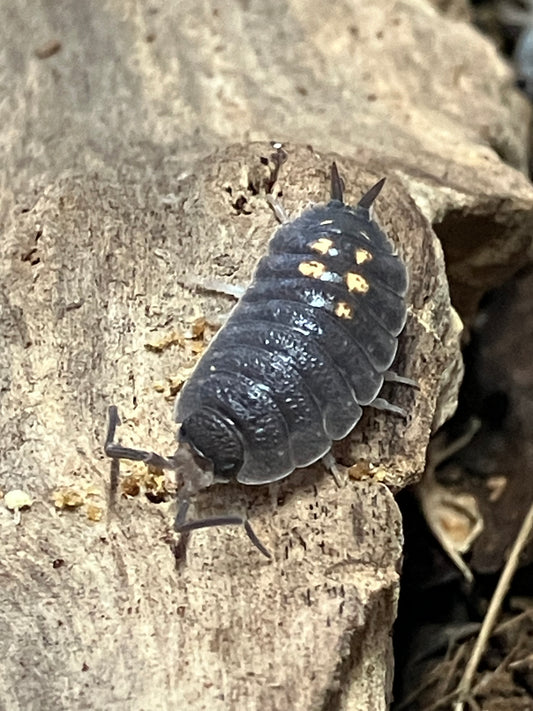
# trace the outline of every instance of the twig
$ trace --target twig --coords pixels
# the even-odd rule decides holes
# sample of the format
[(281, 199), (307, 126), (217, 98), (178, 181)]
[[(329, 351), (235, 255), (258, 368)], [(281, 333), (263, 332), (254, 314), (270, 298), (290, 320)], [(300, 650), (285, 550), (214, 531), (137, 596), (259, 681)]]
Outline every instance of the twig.
[[(458, 646), (452, 658), (448, 659), (443, 663), (431, 669), (429, 673), (425, 674), (422, 682), (407, 696), (395, 707), (395, 711), (405, 711), (405, 709), (410, 708), (412, 703), (426, 690), (432, 685), (441, 680), (444, 666), (449, 666), (450, 668), (447, 673), (445, 683), (439, 687), (443, 693), (447, 689), (452, 678), (456, 670), (462, 654), (463, 648)], [(437, 708), (448, 700), (454, 698), (455, 692), (439, 698), (438, 703), (433, 702), (429, 707), (424, 707), (422, 711), (430, 711)]]
[(504, 598), (508, 591), (511, 581), (518, 566), (520, 556), (526, 544), (533, 529), (533, 503), (529, 509), (524, 519), (494, 593), (469, 660), (466, 666), (465, 671), (457, 689), (458, 699), (454, 707), (454, 711), (463, 711), (465, 702), (470, 693), (473, 679), (488, 641), (493, 629)]
[(447, 673), (445, 679), (444, 685), (442, 687), (445, 692), (450, 686), (454, 675), (457, 670), (459, 663), (462, 659), (464, 652), (465, 647), (464, 643), (458, 646), (451, 660), (450, 668)]
[(522, 612), (516, 616), (502, 622), (495, 628), (494, 633), (499, 634), (506, 632), (510, 628), (518, 627), (523, 629), (522, 623), (530, 619), (533, 619), (533, 609), (529, 609), (523, 612)]
[[(484, 693), (486, 695), (487, 691), (491, 689), (494, 685), (498, 683), (498, 676), (512, 663), (513, 657), (517, 652), (517, 647), (515, 646), (504, 658), (493, 671), (491, 671), (490, 676), (487, 676), (478, 681), (472, 689), (471, 696), (473, 697), (480, 693)], [(473, 701), (470, 698), (470, 703)]]
[(441, 708), (447, 706), (448, 702), (452, 701), (455, 696), (455, 692), (450, 692), (452, 693), (447, 694), (436, 701), (429, 706), (423, 708), (423, 711), (436, 711)]

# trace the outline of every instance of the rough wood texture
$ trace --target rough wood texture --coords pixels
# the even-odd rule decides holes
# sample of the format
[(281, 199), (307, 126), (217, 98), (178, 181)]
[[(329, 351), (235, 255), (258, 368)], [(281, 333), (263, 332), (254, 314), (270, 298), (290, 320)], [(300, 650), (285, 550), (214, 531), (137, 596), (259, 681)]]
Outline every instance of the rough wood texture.
[[(16, 527), (11, 513), (1, 506), (0, 695), (6, 708), (229, 709), (385, 709), (391, 684), (390, 629), (395, 614), (402, 525), (387, 483), (398, 487), (421, 476), (429, 431), (451, 414), (460, 373), (458, 346), (459, 323), (450, 308), (441, 250), (428, 221), (447, 227), (459, 285), (477, 277), (458, 304), (468, 316), (482, 292), (526, 260), (533, 194), (523, 175), (527, 109), (491, 46), (465, 24), (446, 19), (423, 1), (338, 3), (334, 12), (324, 3), (206, 3), (192, 1), (149, 6), (110, 1), (105, 4), (12, 5), (0, 30), (2, 84), (7, 98), (0, 110), (4, 156), (0, 194), (3, 228), (0, 269), (1, 490), (25, 488), (36, 501)], [(275, 224), (261, 192), (253, 188), (271, 137), (289, 141), (290, 159), (279, 182), (289, 212), (326, 195), (326, 170), (335, 150), (353, 198), (376, 177), (389, 176), (377, 215), (410, 263), (412, 307), (397, 367), (420, 381), (420, 393), (394, 387), (387, 393), (413, 414), (408, 422), (370, 413), (338, 454), (359, 478), (371, 469), (372, 479), (350, 480), (341, 491), (318, 467), (265, 490), (229, 487), (203, 494), (197, 510), (248, 509), (260, 536), (275, 553), (274, 563), (263, 561), (238, 529), (193, 533), (187, 557), (175, 564), (168, 542), (173, 505), (151, 503), (143, 497), (107, 502), (109, 467), (101, 452), (107, 404), (116, 402), (124, 418), (123, 440), (171, 452), (174, 437), (169, 404), (153, 385), (175, 374), (185, 356), (179, 345), (154, 354), (144, 344), (201, 315), (228, 309), (228, 299), (192, 293), (177, 284), (182, 275), (220, 276), (244, 283)], [(466, 212), (477, 217), (491, 239), (474, 242), (478, 271), (456, 245), (469, 242), (460, 222)], [(63, 486), (75, 490), (86, 503), (74, 510), (56, 510), (51, 499)], [(240, 195), (247, 200), (243, 211), (233, 207)]]

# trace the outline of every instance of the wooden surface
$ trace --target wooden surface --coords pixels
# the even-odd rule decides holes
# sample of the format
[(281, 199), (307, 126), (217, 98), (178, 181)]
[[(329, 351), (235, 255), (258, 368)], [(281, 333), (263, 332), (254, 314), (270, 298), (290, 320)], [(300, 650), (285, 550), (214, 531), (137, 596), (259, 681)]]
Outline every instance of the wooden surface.
[[(490, 45), (465, 24), (445, 18), (421, 0), (402, 3), (339, 3), (332, 12), (321, 3), (193, 3), (11, 4), (2, 28), (2, 148), (0, 276), (0, 490), (27, 490), (35, 501), (16, 526), (12, 512), (0, 505), (0, 697), (7, 709), (385, 709), (392, 676), (390, 630), (395, 615), (402, 545), (401, 522), (389, 485), (400, 487), (422, 475), (429, 432), (452, 412), (461, 371), (458, 347), (461, 323), (450, 307), (442, 250), (429, 222), (442, 230), (462, 314), (468, 317), (481, 293), (527, 259), (533, 192), (523, 174), (527, 109)], [(226, 297), (195, 293), (180, 284), (196, 275), (245, 283), (276, 225), (262, 189), (260, 156), (269, 156), (269, 139), (286, 140), (289, 157), (277, 185), (290, 214), (327, 195), (327, 168), (335, 156), (347, 182), (347, 197), (354, 201), (377, 177), (388, 176), (375, 213), (408, 262), (411, 279), (409, 316), (396, 369), (420, 381), (420, 391), (388, 385), (387, 396), (408, 409), (408, 420), (369, 411), (351, 438), (335, 450), (342, 462), (356, 465), (340, 490), (320, 467), (299, 472), (280, 484), (265, 488), (223, 487), (201, 494), (196, 511), (247, 510), (261, 539), (274, 553), (273, 563), (262, 559), (239, 529), (192, 533), (186, 558), (174, 559), (171, 542), (173, 503), (109, 496), (109, 465), (102, 453), (107, 405), (117, 403), (124, 420), (122, 441), (171, 453), (175, 437), (170, 404), (157, 385), (175, 376), (191, 354), (177, 343), (156, 354), (145, 346), (202, 316), (212, 319), (232, 306)], [(84, 500), (78, 508), (57, 508), (66, 487)], [(462, 228), (473, 214), (479, 232)], [(140, 475), (140, 465), (122, 469)]]

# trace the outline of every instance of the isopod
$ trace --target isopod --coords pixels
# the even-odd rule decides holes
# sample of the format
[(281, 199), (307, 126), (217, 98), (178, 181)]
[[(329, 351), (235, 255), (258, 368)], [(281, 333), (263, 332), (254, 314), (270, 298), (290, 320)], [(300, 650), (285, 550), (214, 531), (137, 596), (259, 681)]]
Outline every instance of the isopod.
[(177, 470), (183, 480), (175, 529), (182, 532), (202, 527), (229, 524), (243, 524), (252, 542), (267, 556), (271, 555), (257, 538), (246, 518), (232, 515), (185, 522), (191, 496), (215, 483), (235, 481), (249, 485), (267, 484), (285, 478), (297, 468), (306, 467), (328, 453), (334, 440), (345, 438), (361, 418), (363, 407), (368, 405), (404, 414), (403, 410), (378, 397), (385, 379), (411, 385), (415, 382), (388, 371), (397, 352), (398, 338), (406, 322), (407, 268), (391, 242), (372, 217), (372, 206), (386, 181), (380, 180), (352, 207), (343, 202), (344, 185), (334, 162), (331, 169), (331, 201), (310, 207), (294, 220), (282, 223), (269, 243), (268, 254), (260, 259), (249, 287), (205, 352), (176, 400), (174, 418), (179, 425), (177, 453), (167, 458), (148, 451), (126, 448), (113, 441), (118, 418), (116, 407), (110, 408), (110, 422), (105, 451), (111, 458), (140, 460), (158, 467)]

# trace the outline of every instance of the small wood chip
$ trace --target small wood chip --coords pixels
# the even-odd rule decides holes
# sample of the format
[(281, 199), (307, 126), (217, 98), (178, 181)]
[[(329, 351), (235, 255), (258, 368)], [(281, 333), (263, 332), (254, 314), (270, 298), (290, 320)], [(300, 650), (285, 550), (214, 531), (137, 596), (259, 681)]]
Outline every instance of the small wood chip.
[(56, 508), (60, 509), (69, 508), (76, 508), (82, 505), (85, 499), (84, 495), (80, 492), (71, 488), (61, 488), (52, 493), (52, 499)]
[(61, 42), (56, 39), (52, 39), (34, 50), (35, 56), (40, 59), (47, 59), (55, 54), (60, 51), (61, 47)]

